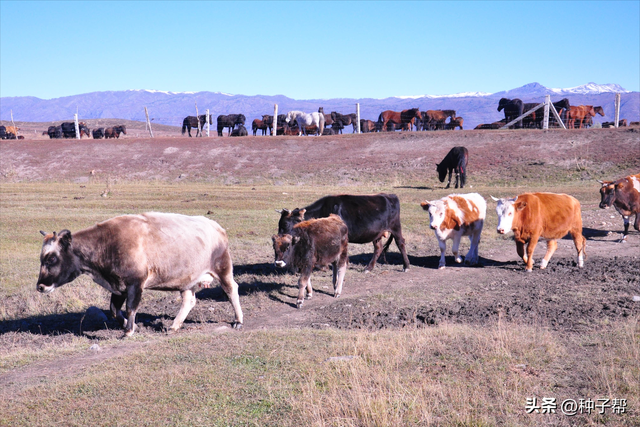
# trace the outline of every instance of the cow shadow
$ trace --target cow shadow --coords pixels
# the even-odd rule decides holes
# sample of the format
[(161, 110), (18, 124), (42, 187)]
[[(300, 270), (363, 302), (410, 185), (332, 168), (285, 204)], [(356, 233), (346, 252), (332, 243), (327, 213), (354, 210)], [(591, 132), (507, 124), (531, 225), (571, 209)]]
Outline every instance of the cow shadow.
[[(491, 259), (480, 256), (478, 265), (470, 266), (464, 264), (464, 262), (460, 264), (456, 263), (453, 255), (446, 255), (445, 258), (446, 267), (474, 268), (493, 267), (499, 267), (513, 265), (517, 263), (513, 261), (504, 262)], [(438, 269), (440, 259), (440, 255), (426, 256), (420, 256), (408, 255), (409, 262), (411, 267), (420, 267), (428, 269)], [(396, 265), (401, 268), (403, 264), (402, 255), (396, 252), (388, 252), (386, 255), (386, 263), (382, 256), (379, 258), (377, 264), (386, 265)], [(351, 264), (358, 265), (366, 267), (370, 261), (372, 254), (365, 253), (351, 256), (349, 260)]]
[[(70, 335), (89, 338), (93, 340), (105, 340), (113, 337), (107, 336), (100, 336), (93, 334), (99, 331), (116, 331), (118, 335), (122, 335), (123, 329), (115, 319), (111, 318), (108, 310), (95, 309), (93, 315), (88, 315), (86, 311), (80, 312), (34, 316), (0, 322), (0, 335), (11, 333), (29, 333), (35, 335), (51, 336)], [(138, 312), (136, 316), (136, 324), (157, 332), (164, 331), (164, 323), (172, 318), (166, 315), (154, 315), (142, 312)]]
[(437, 189), (435, 187), (421, 186), (394, 186), (393, 188), (402, 189), (406, 189), (425, 190), (433, 190)]
[[(582, 231), (583, 236), (588, 240), (592, 240), (595, 238), (600, 238), (609, 236), (614, 233), (614, 231), (589, 228), (583, 228)], [(567, 234), (563, 239), (572, 239), (571, 235)]]

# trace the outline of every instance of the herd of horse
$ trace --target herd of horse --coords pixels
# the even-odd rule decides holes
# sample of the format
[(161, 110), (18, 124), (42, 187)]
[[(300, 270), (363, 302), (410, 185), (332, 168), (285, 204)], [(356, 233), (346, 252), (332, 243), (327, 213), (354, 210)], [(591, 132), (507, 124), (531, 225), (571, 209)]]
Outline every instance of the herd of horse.
[[(278, 115), (276, 121), (272, 115), (262, 115), (262, 119), (252, 120), (251, 129), (254, 136), (260, 131), (262, 135), (273, 135), (275, 122), (277, 135), (332, 135), (341, 134), (345, 128), (351, 126), (354, 133), (358, 131), (358, 121), (356, 113), (342, 114), (334, 111), (325, 115), (323, 107), (319, 107), (318, 112), (308, 113), (296, 110)], [(361, 133), (400, 131), (426, 131), (463, 129), (464, 119), (456, 114), (456, 110), (431, 110), (421, 111), (418, 107), (399, 111), (386, 110), (380, 113), (376, 121), (361, 118), (359, 125)], [(474, 129), (500, 129), (509, 124), (510, 129), (530, 128), (543, 129), (544, 112), (539, 103), (526, 103), (519, 99), (501, 98), (497, 110), (504, 112), (505, 118), (496, 122), (478, 125)], [(605, 116), (604, 109), (600, 106), (583, 105), (571, 106), (568, 98), (552, 103), (562, 121), (568, 129), (587, 128), (593, 125), (593, 118), (598, 114)], [(218, 137), (222, 137), (226, 128), (228, 136), (248, 136), (248, 131), (245, 126), (246, 116), (242, 114), (217, 115), (216, 121)], [(127, 134), (125, 125), (90, 130), (84, 122), (79, 122), (78, 127), (79, 135), (100, 139), (119, 138), (121, 134)], [(192, 128), (196, 128), (196, 136), (203, 136), (202, 131), (207, 124), (213, 125), (213, 116), (199, 115), (198, 117), (188, 116), (183, 119), (182, 134), (188, 133), (190, 138)], [(74, 122), (64, 122), (57, 126), (51, 126), (43, 133), (52, 139), (65, 138), (76, 138), (76, 126)], [(18, 127), (10, 127), (0, 126), (0, 139), (23, 139), (18, 135)], [(554, 115), (549, 114), (549, 127), (560, 127)], [(616, 125), (612, 122), (604, 122), (601, 127), (612, 127)], [(627, 126), (626, 119), (619, 119), (618, 126)], [(518, 121), (514, 120), (528, 112), (532, 112)], [(638, 124), (632, 121), (631, 125)]]
[[(93, 137), (93, 139), (102, 139), (119, 138), (121, 134), (126, 134), (126, 125), (121, 125), (105, 128), (102, 127), (90, 130), (85, 122), (79, 122), (78, 125), (79, 136)], [(76, 138), (76, 128), (74, 122), (64, 122), (57, 126), (49, 126), (47, 130), (42, 133), (42, 135), (48, 135), (50, 139), (71, 138)]]
[[(463, 129), (464, 119), (456, 114), (456, 110), (431, 110), (421, 111), (418, 107), (399, 111), (386, 110), (380, 113), (376, 121), (364, 119), (360, 119), (360, 129), (362, 133), (395, 131), (426, 131)], [(352, 126), (354, 134), (357, 130), (358, 120), (355, 113), (343, 114), (333, 111), (329, 114), (324, 113), (323, 107), (319, 107), (318, 112), (308, 113), (295, 110), (277, 116), (275, 135), (330, 135), (341, 134), (346, 127)], [(540, 103), (526, 103), (519, 99), (501, 98), (498, 105), (498, 111), (504, 111), (505, 119), (489, 124), (480, 124), (474, 129), (498, 129), (503, 127), (529, 111), (536, 110), (514, 123), (509, 125), (509, 129), (530, 128), (543, 129), (544, 109), (538, 108)], [(569, 99), (565, 98), (552, 104), (565, 125), (569, 129), (590, 127), (596, 114), (605, 115), (602, 107), (589, 105), (571, 106)], [(222, 137), (224, 128), (228, 128), (228, 135), (233, 136), (249, 135), (245, 126), (246, 118), (242, 113), (217, 116), (217, 134)], [(191, 128), (197, 128), (196, 136), (202, 136), (201, 131), (207, 122), (213, 124), (212, 116), (187, 116), (183, 121), (182, 134), (188, 133), (191, 137)], [(255, 137), (260, 130), (261, 135), (273, 135), (274, 119), (273, 115), (263, 115), (261, 119), (254, 119), (250, 127)], [(549, 127), (558, 127), (559, 125), (554, 115), (550, 115)], [(619, 124), (626, 127), (626, 120), (620, 120)]]

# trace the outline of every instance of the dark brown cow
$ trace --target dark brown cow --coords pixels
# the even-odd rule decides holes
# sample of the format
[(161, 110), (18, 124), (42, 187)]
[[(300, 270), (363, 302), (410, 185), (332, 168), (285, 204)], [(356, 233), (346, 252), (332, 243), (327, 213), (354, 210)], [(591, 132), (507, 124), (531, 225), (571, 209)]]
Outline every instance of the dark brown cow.
[(615, 181), (597, 181), (601, 183), (600, 193), (601, 197), (600, 208), (606, 209), (612, 206), (622, 215), (624, 224), (624, 230), (621, 242), (626, 242), (629, 226), (629, 217), (635, 214), (634, 229), (640, 231), (640, 174), (636, 174), (619, 179)]
[[(41, 263), (40, 272), (36, 288), (39, 292), (48, 293), (86, 273), (98, 284), (111, 292), (111, 313), (125, 328), (125, 337), (134, 334), (136, 313), (141, 300), (143, 290), (180, 291), (182, 296), (182, 306), (169, 330), (174, 331), (179, 329), (190, 311), (196, 304), (195, 292), (200, 287), (210, 287), (215, 278), (219, 280), (235, 311), (235, 328), (242, 328), (243, 316), (239, 301), (238, 286), (233, 277), (233, 267), (228, 248), (228, 239), (225, 230), (217, 223), (207, 218), (164, 213), (147, 213), (139, 215), (126, 215), (113, 218), (72, 234), (69, 230), (49, 234), (40, 231), (45, 236), (40, 258)], [(121, 307), (126, 300), (126, 318), (122, 316)]]
[[(547, 239), (547, 251), (540, 265), (540, 269), (545, 269), (551, 257), (557, 248), (557, 240), (570, 233), (573, 239), (578, 255), (577, 263), (579, 267), (583, 267), (585, 254), (586, 240), (582, 234), (582, 227), (581, 210), (579, 201), (573, 197), (565, 194), (543, 193), (525, 193), (510, 199), (492, 199), (498, 202), (496, 209), (499, 220), (497, 231), (501, 235), (513, 230), (518, 254), (526, 264), (526, 271), (532, 271), (534, 262), (533, 257), (534, 250), (540, 237)], [(525, 255), (525, 243), (527, 246)]]
[(340, 297), (348, 260), (348, 229), (343, 220), (337, 215), (332, 214), (325, 218), (307, 220), (294, 226), (290, 234), (272, 235), (276, 266), (282, 268), (288, 265), (295, 270), (301, 273), (298, 283), (299, 291), (297, 302), (297, 308), (301, 308), (304, 301), (306, 288), (306, 298), (311, 300), (313, 293), (310, 277), (314, 267), (322, 267), (332, 263), (333, 275), (334, 297)]

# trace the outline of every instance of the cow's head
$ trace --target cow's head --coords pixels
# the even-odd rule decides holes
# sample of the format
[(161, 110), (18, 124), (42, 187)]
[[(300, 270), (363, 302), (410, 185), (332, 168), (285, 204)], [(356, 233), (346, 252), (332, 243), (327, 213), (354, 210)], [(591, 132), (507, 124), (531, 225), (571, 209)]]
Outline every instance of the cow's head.
[(62, 230), (58, 235), (56, 232), (50, 233), (40, 232), (44, 237), (40, 258), (41, 263), (39, 276), (36, 288), (39, 292), (46, 293), (52, 292), (56, 288), (72, 281), (82, 273), (76, 264), (76, 260), (72, 250), (72, 236), (70, 230)]
[[(599, 206), (601, 209), (605, 209), (611, 207), (615, 201), (616, 184), (612, 181), (598, 181), (601, 185), (600, 191), (601, 199)], [(619, 183), (620, 189), (624, 184)]]
[(430, 214), (430, 228), (434, 230), (438, 228), (452, 230), (450, 229), (460, 230), (460, 223), (456, 219), (455, 215), (447, 215), (447, 210), (451, 210), (445, 201), (441, 200), (434, 201), (425, 201), (421, 203), (422, 208)]
[(499, 220), (497, 228), (497, 232), (500, 234), (505, 234), (512, 230), (513, 220), (517, 211), (520, 211), (526, 207), (526, 201), (517, 202), (518, 197), (510, 199), (498, 199), (492, 196), (493, 201), (497, 201), (497, 205), (496, 210)]
[(447, 175), (447, 166), (442, 163), (436, 163), (436, 169), (438, 173), (438, 177), (440, 182), (444, 182), (445, 179)]
[(297, 208), (292, 211), (287, 210), (289, 209), (276, 210), (281, 216), (278, 225), (278, 234), (286, 234), (290, 233), (295, 225), (303, 221), (304, 221), (304, 216), (306, 212), (306, 209), (301, 209)]
[(275, 267), (283, 268), (290, 264), (294, 246), (299, 240), (299, 236), (293, 236), (289, 234), (281, 234), (272, 236), (273, 245), (275, 256)]

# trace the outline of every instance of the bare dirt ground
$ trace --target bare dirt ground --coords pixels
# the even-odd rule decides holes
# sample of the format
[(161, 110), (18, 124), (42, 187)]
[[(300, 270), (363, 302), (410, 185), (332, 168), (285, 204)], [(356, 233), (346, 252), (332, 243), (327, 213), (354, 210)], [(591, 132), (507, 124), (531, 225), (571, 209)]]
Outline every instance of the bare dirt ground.
[[(464, 145), (470, 150), (470, 184), (507, 188), (514, 194), (525, 192), (528, 186), (554, 185), (592, 179), (615, 178), (640, 171), (640, 135), (638, 128), (558, 131), (479, 131), (345, 135), (334, 137), (293, 137), (197, 138), (179, 137), (179, 129), (165, 129), (164, 136), (154, 138), (126, 136), (118, 140), (50, 140), (36, 134), (43, 125), (24, 125), (26, 140), (1, 142), (0, 182), (67, 181), (82, 183), (93, 179), (183, 181), (214, 181), (228, 185), (241, 184), (355, 185), (368, 182), (402, 182), (417, 190), (433, 188), (433, 182), (419, 186), (420, 178), (455, 145)], [(625, 244), (618, 243), (622, 220), (614, 210), (597, 210), (598, 192), (583, 207), (584, 233), (588, 240), (585, 268), (577, 268), (571, 239), (563, 239), (548, 268), (526, 273), (511, 238), (480, 248), (482, 267), (453, 266), (453, 258), (447, 255), (447, 269), (437, 271), (438, 253), (409, 250), (412, 269), (402, 274), (400, 257), (395, 247), (372, 273), (363, 273), (370, 258), (370, 244), (362, 252), (351, 256), (342, 298), (332, 298), (330, 270), (315, 272), (311, 279), (317, 293), (299, 310), (295, 308), (296, 276), (274, 269), (270, 251), (236, 258), (235, 268), (247, 330), (278, 328), (347, 328), (370, 329), (432, 326), (441, 322), (494, 323), (501, 319), (548, 327), (568, 334), (640, 314), (640, 303), (632, 299), (640, 293), (640, 233), (633, 231)], [(86, 319), (83, 312), (11, 320), (0, 324), (0, 333), (79, 334), (98, 340), (121, 335), (115, 321), (97, 322)], [(197, 303), (179, 334), (195, 330), (218, 330), (233, 319), (231, 307), (220, 288), (200, 290)], [(143, 301), (137, 320), (140, 334), (162, 334), (177, 312), (180, 302), (176, 295), (167, 293)], [(543, 241), (535, 252), (539, 261), (545, 248)], [(488, 215), (495, 215), (493, 205), (488, 206)], [(0, 376), (0, 383), (13, 382)]]

